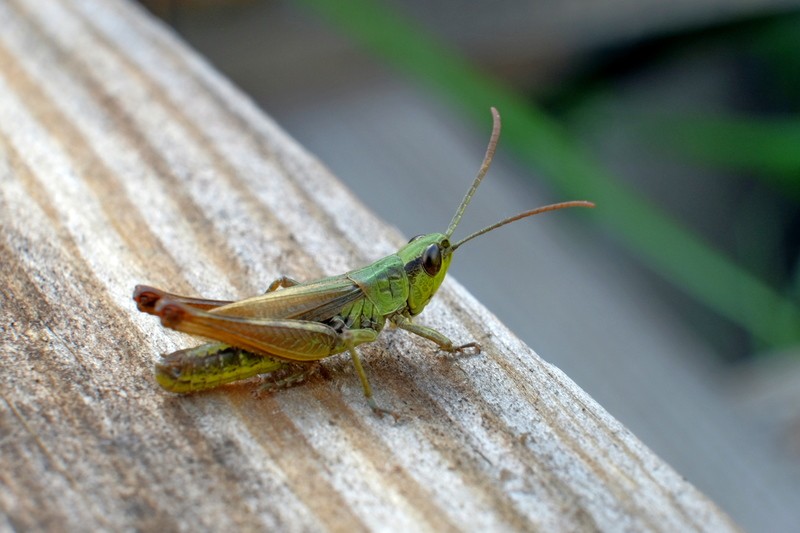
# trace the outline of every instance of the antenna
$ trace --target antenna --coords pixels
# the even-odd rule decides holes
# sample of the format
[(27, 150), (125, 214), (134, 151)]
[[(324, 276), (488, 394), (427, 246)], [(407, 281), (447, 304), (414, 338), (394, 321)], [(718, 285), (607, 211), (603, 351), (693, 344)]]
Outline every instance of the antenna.
[(530, 210), (508, 218), (482, 229), (472, 234), (458, 242), (451, 247), (453, 251), (466, 242), (476, 237), (515, 221), (541, 213), (567, 208), (576, 207), (581, 207), (594, 208), (595, 204), (588, 201), (568, 201), (549, 205)]
[(459, 223), (467, 206), (470, 202), (475, 192), (488, 171), (495, 153), (501, 129), (501, 121), (499, 113), (495, 107), (490, 108), (493, 118), (493, 128), (489, 143), (483, 161), (476, 177), (473, 182), (471, 187), (465, 196), (449, 225), (445, 235), (449, 238)]

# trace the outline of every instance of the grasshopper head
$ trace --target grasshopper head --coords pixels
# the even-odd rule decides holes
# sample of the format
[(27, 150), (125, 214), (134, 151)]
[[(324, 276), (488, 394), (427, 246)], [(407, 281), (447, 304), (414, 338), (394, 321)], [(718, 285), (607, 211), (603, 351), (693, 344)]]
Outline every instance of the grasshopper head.
[(515, 216), (507, 218), (476, 232), (453, 244), (450, 239), (471, 199), (488, 170), (494, 155), (500, 132), (500, 115), (492, 106), (491, 111), (493, 118), (493, 130), (482, 165), (469, 190), (462, 201), (445, 233), (433, 233), (412, 238), (398, 253), (405, 265), (405, 270), (410, 282), (410, 290), (408, 300), (408, 310), (412, 316), (420, 313), (438, 289), (445, 277), (454, 251), (463, 244), (481, 235), (520, 219), (544, 212), (571, 207), (594, 207), (594, 203), (583, 201), (573, 201), (549, 205), (521, 213)]
[(413, 238), (402, 248), (397, 253), (405, 265), (405, 271), (409, 281), (409, 296), (407, 301), (409, 313), (413, 316), (421, 312), (438, 289), (445, 277), (452, 258), (452, 247), (447, 236), (440, 233), (434, 233), (418, 236)]

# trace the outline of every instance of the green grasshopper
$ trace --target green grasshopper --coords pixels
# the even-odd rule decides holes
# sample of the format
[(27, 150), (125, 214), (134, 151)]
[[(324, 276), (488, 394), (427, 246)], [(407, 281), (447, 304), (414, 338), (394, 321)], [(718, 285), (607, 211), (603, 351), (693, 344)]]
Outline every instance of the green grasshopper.
[(302, 283), (283, 276), (275, 280), (264, 294), (238, 301), (217, 301), (180, 296), (142, 285), (135, 287), (134, 298), (140, 311), (159, 316), (163, 326), (218, 341), (165, 355), (156, 365), (156, 380), (166, 390), (179, 393), (200, 391), (263, 374), (267, 375), (258, 392), (277, 389), (301, 382), (318, 369), (320, 359), (347, 351), (359, 376), (367, 402), (376, 414), (392, 413), (377, 406), (356, 348), (360, 344), (375, 341), (387, 321), (397, 327), (432, 341), (444, 352), (460, 353), (472, 348), (478, 354), (482, 348), (475, 342), (457, 345), (437, 330), (412, 323), (412, 319), (424, 309), (443, 281), (455, 250), (473, 238), (520, 219), (544, 212), (571, 207), (595, 207), (591, 202), (575, 201), (550, 205), (521, 213), (480, 230), (453, 244), (450, 239), (471, 199), (488, 170), (495, 152), (501, 128), (499, 112), (492, 107), (493, 130), (483, 162), (477, 175), (445, 232), (416, 236), (395, 253), (364, 267), (339, 275)]

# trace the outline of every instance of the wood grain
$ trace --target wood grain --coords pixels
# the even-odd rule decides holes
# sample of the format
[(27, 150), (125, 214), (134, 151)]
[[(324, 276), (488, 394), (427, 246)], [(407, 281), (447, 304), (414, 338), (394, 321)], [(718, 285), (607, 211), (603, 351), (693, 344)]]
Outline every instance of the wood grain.
[(564, 375), (515, 338), (458, 284), (450, 279), (420, 319), (458, 341), (477, 340), (485, 347), (482, 356), (453, 359), (439, 353), (429, 343), (392, 330), (362, 351), (379, 402), (405, 414), (400, 424), (375, 417), (366, 406), (356, 375), (345, 357), (326, 361), (327, 375), (263, 399), (253, 399), (246, 384), (181, 398), (158, 389), (151, 372), (158, 354), (193, 345), (198, 340), (162, 329), (154, 318), (136, 312), (130, 293), (137, 282), (212, 298), (239, 298), (260, 292), (279, 274), (305, 279), (342, 272), (391, 252), (404, 240), (357, 201), (333, 176), (170, 32), (131, 3), (107, 0), (66, 2), (13, 0), (0, 3), (0, 206), (2, 268), (0, 272), (0, 482), (0, 529), (273, 530), (733, 530), (737, 528), (716, 506), (674, 472)]

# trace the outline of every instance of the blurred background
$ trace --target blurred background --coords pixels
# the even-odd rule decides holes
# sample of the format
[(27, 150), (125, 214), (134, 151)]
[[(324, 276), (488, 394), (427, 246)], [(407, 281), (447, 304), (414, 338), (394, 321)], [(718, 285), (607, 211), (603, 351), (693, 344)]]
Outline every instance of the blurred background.
[(575, 199), (595, 200), (598, 209), (550, 213), (503, 229), (463, 247), (450, 272), (545, 359), (563, 370), (665, 460), (721, 506), (746, 530), (796, 531), (800, 510), (800, 23), (800, 2), (727, 0), (559, 0), (459, 2), (452, 0), (141, 0), (144, 5), (173, 28), (323, 162), (373, 211), (408, 235), (444, 230), (479, 166), (491, 128), (489, 105), (497, 106), (505, 121), (498, 157), (457, 232), (460, 236), (514, 213), (551, 202)]

